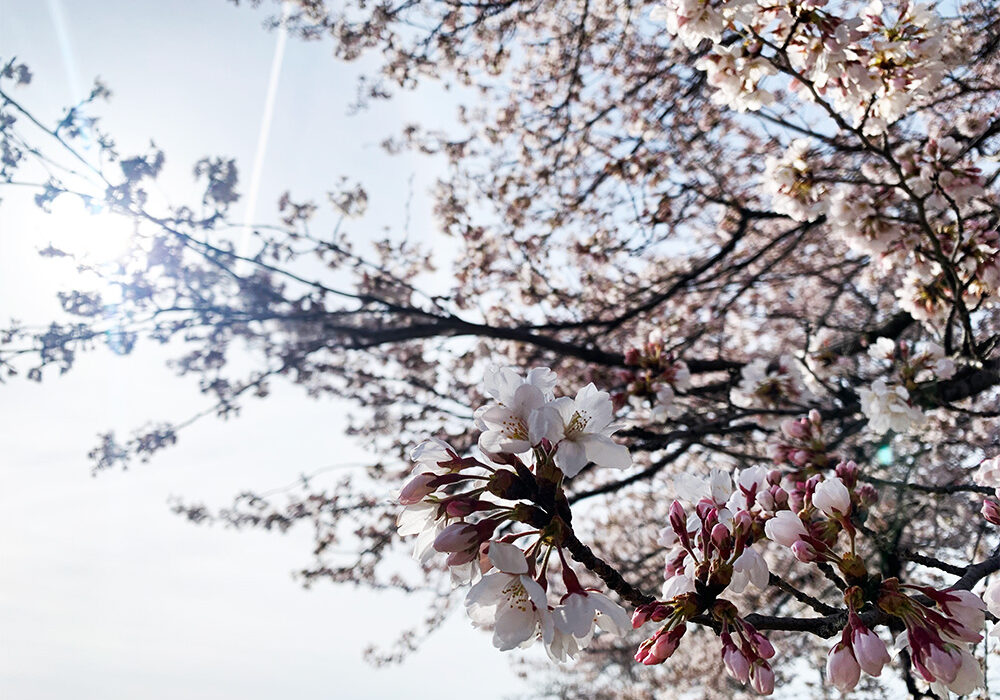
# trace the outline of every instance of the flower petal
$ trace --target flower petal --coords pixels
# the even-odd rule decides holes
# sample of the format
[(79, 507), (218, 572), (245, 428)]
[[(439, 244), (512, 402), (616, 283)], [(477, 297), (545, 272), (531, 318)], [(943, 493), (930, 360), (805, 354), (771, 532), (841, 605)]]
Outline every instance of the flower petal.
[(520, 575), (528, 572), (528, 563), (522, 550), (514, 545), (497, 541), (492, 541), (489, 545), (488, 555), (491, 562), (497, 569), (508, 574)]
[(576, 442), (568, 440), (564, 440), (560, 442), (554, 458), (556, 464), (563, 472), (566, 476), (571, 477), (576, 476), (586, 464), (587, 460), (584, 448)]
[(600, 466), (623, 469), (631, 466), (631, 457), (627, 448), (602, 435), (584, 434), (576, 440), (583, 446), (588, 461), (591, 461)]

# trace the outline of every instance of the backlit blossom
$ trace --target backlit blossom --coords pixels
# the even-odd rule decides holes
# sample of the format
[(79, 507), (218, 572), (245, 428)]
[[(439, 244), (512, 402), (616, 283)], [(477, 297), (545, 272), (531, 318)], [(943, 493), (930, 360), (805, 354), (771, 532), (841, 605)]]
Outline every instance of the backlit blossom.
[(493, 643), (499, 650), (504, 651), (532, 644), (541, 632), (545, 618), (549, 613), (544, 590), (528, 573), (529, 569), (527, 560), (517, 547), (499, 542), (491, 542), (489, 550), (489, 559), (498, 570), (487, 574), (469, 590), (465, 603), (468, 613), (476, 626), (493, 629)]
[(558, 398), (542, 407), (531, 416), (531, 442), (536, 443), (545, 438), (556, 446), (555, 463), (568, 477), (575, 476), (589, 461), (599, 466), (615, 468), (625, 468), (631, 465), (631, 458), (627, 448), (614, 442), (610, 437), (618, 427), (612, 424), (613, 409), (609, 393), (599, 390), (591, 383), (580, 389), (574, 399), (567, 397)]
[(622, 607), (600, 592), (587, 590), (579, 590), (567, 594), (559, 605), (551, 611), (551, 622), (543, 632), (543, 640), (551, 657), (559, 661), (564, 661), (574, 657), (578, 651), (587, 647), (593, 637), (596, 627), (620, 638), (633, 628), (628, 614)]

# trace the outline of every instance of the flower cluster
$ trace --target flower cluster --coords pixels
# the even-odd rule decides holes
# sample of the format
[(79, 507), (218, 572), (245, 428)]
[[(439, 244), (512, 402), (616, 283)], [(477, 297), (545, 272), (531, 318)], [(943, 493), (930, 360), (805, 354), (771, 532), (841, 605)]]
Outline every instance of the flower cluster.
[(691, 374), (686, 364), (666, 351), (662, 333), (658, 328), (650, 333), (647, 340), (642, 346), (629, 348), (625, 353), (625, 363), (628, 369), (620, 371), (620, 379), (626, 386), (625, 391), (614, 394), (614, 404), (620, 406), (627, 402), (636, 414), (644, 417), (649, 405), (648, 417), (655, 422), (661, 423), (678, 416), (681, 410), (676, 401), (676, 391), (686, 391), (691, 386)]
[[(738, 111), (754, 111), (771, 104), (786, 85), (818, 115), (824, 114), (842, 129), (851, 130), (867, 145), (916, 108), (932, 101), (946, 83), (945, 75), (963, 59), (962, 26), (944, 21), (935, 9), (909, 1), (885, 7), (881, 0), (862, 3), (721, 1), (713, 0), (669, 0), (653, 14), (687, 47), (695, 50), (703, 40), (712, 44), (696, 63), (714, 90), (712, 100)], [(868, 148), (867, 156), (858, 159), (857, 173), (842, 172), (824, 155), (830, 144), (799, 137), (786, 145), (783, 154), (766, 158), (760, 191), (771, 200), (774, 211), (802, 223), (825, 218), (831, 230), (858, 253), (875, 257), (892, 277), (900, 308), (933, 328), (947, 322), (956, 303), (970, 307), (1000, 292), (1000, 236), (990, 218), (992, 208), (983, 174), (973, 160), (972, 146), (986, 128), (983, 119), (971, 116), (957, 125), (930, 121), (926, 139), (902, 139), (890, 149)]]
[[(826, 2), (781, 2), (670, 0), (658, 8), (651, 17), (664, 21), (668, 32), (676, 36), (691, 50), (707, 38), (713, 45), (697, 67), (708, 72), (708, 83), (718, 90), (713, 99), (740, 111), (758, 109), (774, 100), (772, 90), (762, 86), (762, 80), (783, 70), (791, 78), (792, 86), (807, 102), (821, 99), (842, 118), (869, 135), (880, 134), (913, 106), (925, 102), (960, 57), (959, 27), (945, 24), (931, 9), (908, 2), (899, 12), (887, 12), (879, 0), (873, 0), (852, 16), (848, 14), (855, 2), (826, 8)], [(738, 41), (722, 41), (726, 31), (736, 34)], [(787, 55), (788, 67), (778, 60), (779, 52)]]
[[(675, 478), (676, 495), (658, 541), (666, 550), (662, 599), (638, 605), (630, 621), (624, 609), (600, 590), (583, 587), (568, 557), (584, 561), (572, 530), (569, 503), (561, 488), (565, 476), (577, 474), (585, 462), (608, 466), (626, 465), (612, 439), (612, 399), (589, 384), (571, 398), (555, 396), (556, 375), (540, 367), (523, 376), (512, 369), (492, 369), (483, 388), (492, 401), (475, 412), (483, 458), (464, 457), (442, 440), (427, 440), (412, 451), (415, 471), (396, 499), (405, 507), (398, 520), (400, 533), (418, 536), (413, 554), (426, 563), (435, 552), (443, 554), (456, 582), (472, 584), (464, 602), (474, 625), (491, 630), (496, 648), (508, 650), (542, 642), (551, 658), (559, 663), (576, 657), (600, 632), (620, 636), (651, 622), (660, 626), (637, 647), (634, 659), (645, 666), (664, 663), (676, 652), (690, 625), (711, 623), (719, 636), (721, 659), (728, 675), (760, 694), (774, 692), (773, 645), (725, 595), (740, 595), (750, 585), (763, 592), (775, 579), (763, 554), (769, 540), (803, 564), (822, 566), (825, 575), (841, 579), (847, 615), (840, 637), (827, 654), (827, 675), (831, 684), (845, 693), (858, 685), (862, 672), (877, 678), (891, 658), (885, 644), (874, 628), (879, 615), (897, 618), (906, 631), (896, 643), (906, 648), (916, 670), (937, 692), (969, 693), (982, 682), (982, 673), (968, 646), (980, 640), (987, 607), (1000, 610), (1000, 583), (987, 588), (987, 603), (970, 591), (914, 585), (870, 573), (856, 540), (878, 495), (853, 461), (834, 462), (818, 410), (782, 423), (770, 449), (779, 470), (754, 465), (732, 473), (714, 468), (706, 478), (684, 473)], [(872, 362), (893, 364), (901, 382), (912, 384), (923, 376), (949, 376), (955, 369), (938, 345), (913, 345), (881, 338), (868, 351)], [(630, 354), (632, 388), (687, 380), (684, 368), (662, 353), (662, 345), (652, 342)], [(744, 373), (744, 383), (758, 388), (772, 381), (785, 396), (790, 372), (763, 366)], [(1000, 491), (1000, 461), (996, 458), (982, 462), (975, 480)], [(806, 598), (809, 604), (828, 613), (830, 606)], [(1000, 502), (992, 502), (1000, 523)]]
[(811, 409), (806, 417), (795, 419), (787, 419), (780, 424), (780, 430), (775, 432), (768, 446), (768, 455), (778, 466), (789, 465), (800, 475), (823, 469), (830, 465), (834, 457), (827, 452), (827, 440), (823, 433), (822, 418), (819, 410)]
[(891, 384), (881, 377), (871, 383), (871, 389), (859, 389), (862, 411), (868, 420), (870, 429), (879, 434), (892, 430), (903, 434), (924, 421), (924, 412), (913, 400), (913, 393), (917, 391), (921, 381), (945, 380), (954, 376), (956, 369), (955, 361), (946, 356), (942, 346), (932, 342), (920, 343), (913, 347), (905, 343), (897, 343), (888, 338), (880, 337), (869, 349), (868, 354), (874, 360), (892, 362), (895, 378)]
[[(534, 368), (525, 377), (510, 368), (490, 368), (484, 382), (484, 392), (494, 400), (475, 412), (476, 425), (480, 428), (479, 447), (487, 458), (461, 457), (448, 443), (431, 438), (413, 449), (414, 474), (396, 497), (404, 508), (397, 520), (399, 535), (417, 535), (413, 554), (425, 564), (436, 552), (444, 554), (457, 584), (473, 583), (465, 601), (474, 625), (493, 630), (493, 645), (504, 651), (542, 641), (550, 657), (557, 661), (569, 660), (589, 645), (597, 629), (621, 636), (631, 629), (626, 611), (600, 591), (582, 587), (561, 546), (570, 533), (568, 503), (561, 490), (562, 477), (576, 475), (588, 461), (602, 466), (625, 467), (631, 462), (626, 448), (610, 440), (612, 411), (610, 396), (589, 384), (573, 398), (553, 396), (557, 377), (547, 368)], [(550, 562), (555, 551), (565, 593), (554, 606), (548, 601)], [(522, 523), (535, 528), (496, 537), (500, 525)], [(525, 549), (514, 544), (523, 538), (534, 540)]]
[(842, 632), (841, 639), (829, 652), (827, 663), (827, 676), (832, 684), (842, 692), (850, 691), (856, 686), (860, 679), (861, 670), (873, 677), (880, 676), (884, 665), (891, 661), (886, 645), (879, 636), (866, 626), (855, 611), (850, 610), (848, 621)]
[(735, 477), (716, 468), (707, 479), (684, 474), (677, 481), (678, 495), (694, 507), (689, 511), (679, 499), (671, 505), (668, 526), (661, 531), (659, 543), (668, 548), (663, 599), (637, 608), (632, 623), (636, 628), (650, 621), (667, 622), (642, 644), (636, 654), (636, 660), (648, 665), (662, 663), (676, 650), (689, 620), (699, 614), (708, 613), (721, 625), (722, 657), (730, 676), (766, 695), (774, 690), (774, 674), (768, 661), (775, 654), (770, 642), (739, 616), (736, 606), (719, 596), (725, 591), (740, 593), (750, 584), (763, 591), (768, 585), (770, 574), (766, 561), (752, 545), (763, 536), (761, 522), (767, 511), (766, 504), (774, 505), (773, 493), (781, 476), (762, 467), (752, 467), (740, 471)]
[(768, 156), (765, 162), (764, 191), (771, 196), (775, 211), (798, 221), (810, 221), (824, 214), (828, 210), (829, 189), (826, 183), (814, 181), (812, 168), (808, 159), (810, 144), (809, 139), (796, 139), (781, 157)]
[(487, 455), (503, 453), (520, 454), (540, 446), (544, 440), (551, 448), (547, 452), (564, 475), (574, 477), (589, 462), (605, 467), (626, 468), (632, 463), (627, 448), (616, 443), (610, 437), (618, 427), (612, 423), (613, 407), (609, 394), (599, 390), (591, 383), (580, 389), (574, 398), (565, 397), (553, 398), (552, 392), (556, 379), (554, 373), (545, 367), (532, 370), (523, 382), (513, 369), (492, 369), (485, 380), (486, 391), (496, 401), (478, 408), (475, 413), (476, 425), (482, 432), (479, 438), (479, 448)]
[[(915, 668), (937, 693), (941, 694), (944, 689), (962, 695), (970, 693), (983, 683), (983, 673), (968, 644), (980, 642), (982, 638), (978, 631), (984, 626), (986, 604), (971, 591), (950, 589), (941, 591), (928, 587), (900, 584), (895, 578), (882, 581), (877, 600), (878, 607), (885, 612), (901, 619), (906, 628), (905, 638), (901, 637), (898, 643), (901, 648), (907, 648)], [(916, 594), (921, 594), (930, 600), (930, 606), (917, 599)], [(914, 596), (906, 593), (913, 590)]]
[(741, 371), (741, 382), (733, 389), (732, 398), (734, 404), (747, 408), (769, 411), (780, 408), (788, 408), (792, 406), (800, 406), (812, 398), (811, 394), (805, 385), (796, 360), (789, 355), (782, 355), (777, 361), (771, 362), (764, 358), (755, 359), (745, 365)]

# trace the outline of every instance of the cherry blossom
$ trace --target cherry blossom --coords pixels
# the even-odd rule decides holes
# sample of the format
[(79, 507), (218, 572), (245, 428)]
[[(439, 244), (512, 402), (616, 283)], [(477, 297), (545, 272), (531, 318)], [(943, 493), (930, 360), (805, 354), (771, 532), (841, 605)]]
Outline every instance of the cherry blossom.
[(515, 546), (493, 541), (489, 548), (489, 560), (497, 570), (487, 574), (469, 590), (465, 603), (470, 617), (476, 626), (493, 629), (493, 644), (501, 651), (532, 645), (542, 631), (549, 613), (544, 590), (529, 574), (528, 563), (523, 553)]
[(599, 390), (591, 383), (580, 389), (574, 399), (563, 397), (555, 400), (535, 411), (531, 418), (531, 433), (534, 444), (545, 438), (556, 446), (555, 463), (566, 476), (576, 476), (589, 461), (601, 466), (621, 469), (630, 466), (631, 459), (627, 448), (614, 442), (610, 437), (619, 427), (613, 424), (612, 402), (608, 393)]
[(862, 410), (868, 419), (870, 429), (877, 433), (884, 433), (890, 430), (904, 433), (923, 422), (923, 412), (917, 407), (911, 404), (909, 392), (902, 386), (891, 386), (883, 379), (879, 378), (872, 382), (870, 389), (859, 389)]

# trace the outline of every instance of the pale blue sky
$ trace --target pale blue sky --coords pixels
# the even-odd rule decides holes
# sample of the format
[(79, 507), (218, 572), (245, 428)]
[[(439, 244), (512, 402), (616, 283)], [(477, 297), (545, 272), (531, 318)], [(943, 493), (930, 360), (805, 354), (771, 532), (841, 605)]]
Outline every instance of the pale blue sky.
[[(102, 350), (82, 358), (74, 372), (36, 385), (18, 381), (0, 386), (0, 697), (13, 700), (73, 700), (314, 697), (318, 698), (465, 697), (471, 680), (479, 698), (499, 698), (523, 689), (485, 633), (473, 631), (460, 613), (403, 666), (375, 671), (361, 661), (361, 649), (371, 642), (386, 643), (423, 616), (421, 601), (322, 585), (304, 592), (289, 573), (308, 562), (308, 532), (286, 536), (191, 526), (168, 512), (170, 495), (221, 506), (245, 488), (265, 490), (288, 483), (304, 472), (369, 457), (339, 435), (336, 423), (341, 407), (307, 399), (293, 387), (278, 385), (269, 400), (248, 404), (237, 421), (204, 420), (183, 434), (179, 444), (147, 465), (91, 478), (85, 456), (99, 430), (127, 431), (150, 419), (182, 419), (206, 405), (193, 383), (175, 379), (163, 364), (171, 349), (142, 347), (124, 360)], [(140, 151), (152, 137), (168, 156), (160, 193), (179, 203), (193, 194), (192, 163), (209, 153), (238, 157), (246, 191), (277, 37), (261, 28), (263, 14), (218, 0), (0, 0), (0, 57), (16, 55), (33, 67), (36, 83), (17, 94), (39, 114), (54, 117), (99, 74), (115, 94), (102, 123), (117, 137), (123, 153)], [(442, 119), (440, 94), (407, 95), (353, 119), (344, 115), (354, 90), (353, 71), (332, 61), (328, 45), (288, 42), (267, 154), (263, 162), (257, 220), (267, 221), (279, 193), (288, 188), (302, 197), (322, 198), (339, 175), (355, 176), (370, 185), (370, 217), (354, 228), (359, 236), (401, 229), (411, 176), (415, 193), (409, 235), (423, 239), (434, 229), (426, 190), (435, 173), (432, 162), (412, 157), (387, 159), (376, 145), (405, 121)], [(73, 284), (67, 270), (33, 255), (51, 239), (94, 234), (70, 212), (47, 218), (22, 199), (5, 192), (0, 212), (0, 316), (42, 321), (55, 307), (54, 290)]]

